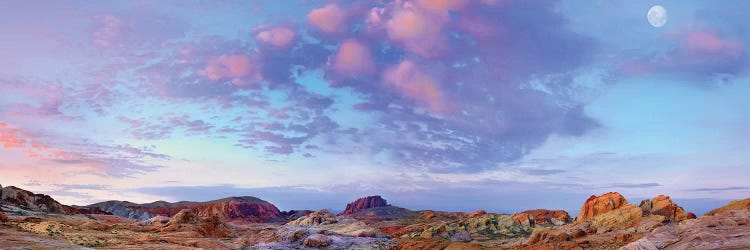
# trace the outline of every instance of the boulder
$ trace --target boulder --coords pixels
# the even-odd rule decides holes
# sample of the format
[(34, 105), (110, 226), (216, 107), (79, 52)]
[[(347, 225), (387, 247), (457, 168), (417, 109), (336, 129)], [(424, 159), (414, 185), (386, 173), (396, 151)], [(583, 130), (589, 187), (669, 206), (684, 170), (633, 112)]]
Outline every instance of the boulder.
[(580, 211), (579, 214), (575, 220), (577, 222), (587, 221), (598, 215), (606, 213), (614, 210), (628, 203), (626, 199), (620, 194), (616, 192), (609, 192), (599, 196), (591, 195), (585, 202)]
[(377, 194), (376, 196), (371, 196), (360, 198), (351, 203), (347, 205), (345, 210), (338, 215), (350, 215), (362, 210), (372, 208), (389, 206), (386, 200)]
[(331, 243), (331, 239), (325, 235), (321, 234), (314, 234), (309, 236), (303, 241), (303, 245), (309, 247), (319, 248), (329, 246)]

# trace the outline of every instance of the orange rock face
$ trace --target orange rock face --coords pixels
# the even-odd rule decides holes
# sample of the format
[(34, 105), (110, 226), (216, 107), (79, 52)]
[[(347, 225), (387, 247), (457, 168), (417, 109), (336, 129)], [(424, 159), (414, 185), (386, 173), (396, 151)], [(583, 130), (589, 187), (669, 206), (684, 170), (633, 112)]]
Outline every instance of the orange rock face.
[(560, 225), (571, 222), (572, 220), (570, 216), (566, 211), (562, 210), (555, 210), (537, 209), (535, 210), (530, 210), (514, 214), (512, 217), (515, 221), (525, 225), (532, 225), (549, 224)]
[(484, 210), (478, 210), (476, 211), (475, 211), (467, 215), (466, 218), (472, 218), (478, 216), (484, 215), (488, 213)]
[(652, 214), (665, 216), (668, 220), (673, 221), (680, 221), (688, 219), (688, 215), (683, 208), (679, 206), (672, 201), (669, 196), (659, 195), (650, 200), (646, 200), (642, 201), (640, 206), (642, 210), (645, 215)]
[(606, 213), (616, 209), (628, 203), (626, 199), (620, 194), (616, 192), (609, 192), (599, 196), (592, 195), (588, 198), (582, 207), (578, 216), (575, 221), (577, 222), (589, 220), (597, 215)]
[(728, 204), (727, 205), (720, 208), (718, 208), (707, 213), (706, 215), (714, 215), (723, 212), (734, 210), (741, 210), (750, 209), (750, 198), (746, 199), (733, 201)]
[(422, 219), (428, 219), (436, 217), (436, 213), (433, 211), (426, 211), (422, 213), (419, 218)]

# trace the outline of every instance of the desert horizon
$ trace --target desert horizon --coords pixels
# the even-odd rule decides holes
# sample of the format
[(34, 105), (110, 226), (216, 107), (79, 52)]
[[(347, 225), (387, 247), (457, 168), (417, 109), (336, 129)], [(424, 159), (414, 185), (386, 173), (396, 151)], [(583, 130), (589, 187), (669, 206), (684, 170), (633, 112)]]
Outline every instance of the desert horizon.
[(557, 249), (750, 249), (750, 108), (750, 26), (747, 21), (750, 1), (648, 0), (158, 0), (6, 0), (0, 5), (0, 174), (1, 196), (0, 249), (480, 249), (546, 250)]

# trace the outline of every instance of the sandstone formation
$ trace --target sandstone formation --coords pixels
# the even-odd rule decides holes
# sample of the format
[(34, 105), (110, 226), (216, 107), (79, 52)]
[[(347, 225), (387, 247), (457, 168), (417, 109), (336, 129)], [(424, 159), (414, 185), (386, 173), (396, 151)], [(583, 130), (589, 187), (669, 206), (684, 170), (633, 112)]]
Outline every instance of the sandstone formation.
[(336, 216), (331, 213), (327, 210), (321, 210), (314, 212), (307, 215), (299, 218), (293, 221), (288, 222), (287, 225), (310, 226), (316, 226), (332, 224), (337, 222)]
[(714, 215), (719, 213), (724, 212), (735, 210), (737, 210), (750, 209), (750, 198), (746, 199), (733, 201), (726, 205), (720, 208), (715, 209), (707, 213), (706, 215)]
[(580, 213), (574, 223), (551, 229), (542, 227), (536, 228), (521, 249), (574, 249), (578, 248), (607, 249), (616, 249), (636, 240), (646, 233), (665, 224), (667, 220), (664, 216), (655, 214), (644, 217), (644, 213), (641, 207), (632, 204), (628, 204), (626, 199), (618, 193), (611, 192), (598, 196), (592, 196), (584, 202)]
[(539, 225), (554, 225), (559, 226), (568, 223), (572, 222), (572, 218), (570, 216), (566, 211), (562, 210), (555, 210), (537, 209), (535, 210), (531, 210), (525, 211), (518, 213), (512, 215), (512, 218), (518, 222), (524, 225), (530, 226)]
[(616, 192), (609, 192), (599, 196), (592, 195), (586, 200), (579, 213), (575, 220), (577, 222), (585, 221), (589, 220), (597, 215), (606, 213), (616, 209), (628, 203), (626, 199), (623, 196)]
[(338, 215), (348, 215), (356, 213), (362, 210), (371, 208), (380, 207), (384, 207), (389, 206), (386, 200), (377, 194), (376, 196), (371, 196), (360, 198), (353, 202), (348, 204), (343, 212)]
[(624, 250), (646, 250), (669, 249), (750, 249), (750, 210), (729, 210), (718, 212), (678, 224), (674, 223), (661, 227), (655, 229), (642, 238), (623, 247)]
[(115, 215), (138, 220), (147, 220), (158, 215), (170, 217), (185, 209), (189, 209), (201, 217), (209, 217), (215, 215), (224, 221), (233, 220), (239, 220), (253, 222), (260, 222), (281, 221), (285, 220), (276, 206), (263, 200), (253, 197), (245, 196), (243, 197), (231, 197), (223, 199), (205, 202), (182, 202), (172, 203), (161, 201), (145, 204), (137, 204), (125, 201), (110, 201), (89, 205), (88, 208), (97, 208)]
[(665, 216), (668, 220), (673, 221), (680, 221), (688, 219), (688, 215), (683, 208), (679, 206), (672, 201), (669, 196), (659, 195), (650, 200), (643, 200), (640, 205), (644, 215), (648, 215), (652, 214)]

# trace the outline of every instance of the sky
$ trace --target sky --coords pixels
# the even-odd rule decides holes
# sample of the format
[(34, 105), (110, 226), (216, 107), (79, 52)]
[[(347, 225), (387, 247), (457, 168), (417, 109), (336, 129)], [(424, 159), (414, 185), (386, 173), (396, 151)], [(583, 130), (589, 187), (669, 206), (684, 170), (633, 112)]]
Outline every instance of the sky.
[[(587, 196), (618, 190), (633, 203), (664, 193), (699, 214), (728, 200), (750, 197), (750, 97), (750, 77), (747, 72), (750, 31), (746, 15), (750, 2), (742, 1), (403, 0), (387, 1), (206, 1), (202, 0), (166, 1), (30, 1), (9, 1), (0, 10), (0, 184), (47, 194), (66, 204), (82, 205), (112, 199), (137, 202), (193, 200), (202, 201), (240, 195), (256, 196), (276, 204), (281, 209), (339, 209), (358, 197), (380, 194), (392, 204), (412, 209), (508, 212), (539, 208), (561, 208), (575, 214)], [(653, 5), (663, 5), (669, 18), (663, 27), (651, 26), (646, 15)]]

